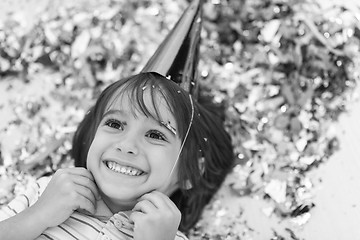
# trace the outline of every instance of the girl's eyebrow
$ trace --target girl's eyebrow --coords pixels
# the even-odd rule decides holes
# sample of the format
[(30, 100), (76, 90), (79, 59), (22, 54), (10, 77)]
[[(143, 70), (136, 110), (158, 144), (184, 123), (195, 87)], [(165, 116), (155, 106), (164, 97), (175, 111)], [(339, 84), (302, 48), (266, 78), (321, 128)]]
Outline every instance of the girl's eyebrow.
[[(162, 121), (161, 120), (160, 125), (164, 127), (169, 131), (175, 136), (177, 135), (177, 129), (170, 125), (170, 122), (166, 122)], [(111, 109), (109, 110), (103, 114), (102, 118), (106, 117), (106, 116), (114, 114), (118, 114), (122, 115), (126, 113), (125, 112), (121, 110), (117, 109)]]

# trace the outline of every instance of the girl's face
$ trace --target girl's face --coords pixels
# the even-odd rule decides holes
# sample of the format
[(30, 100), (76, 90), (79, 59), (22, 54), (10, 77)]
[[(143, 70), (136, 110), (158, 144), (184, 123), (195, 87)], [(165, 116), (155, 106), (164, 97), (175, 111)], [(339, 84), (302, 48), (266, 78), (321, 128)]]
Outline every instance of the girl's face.
[[(93, 175), (103, 199), (111, 210), (115, 212), (123, 210), (131, 210), (136, 203), (138, 198), (144, 194), (152, 191), (157, 190), (169, 195), (177, 188), (177, 167), (172, 171), (180, 151), (181, 141), (179, 135), (176, 131), (177, 125), (173, 116), (169, 110), (164, 99), (157, 95), (156, 99), (159, 104), (158, 110), (161, 118), (165, 124), (160, 123), (151, 117), (147, 117), (131, 107), (131, 103), (126, 96), (117, 98), (104, 114), (101, 121), (89, 150), (87, 160), (87, 166)], [(151, 103), (150, 93), (144, 92), (144, 99), (146, 103)], [(150, 104), (147, 107), (155, 113), (155, 109)]]

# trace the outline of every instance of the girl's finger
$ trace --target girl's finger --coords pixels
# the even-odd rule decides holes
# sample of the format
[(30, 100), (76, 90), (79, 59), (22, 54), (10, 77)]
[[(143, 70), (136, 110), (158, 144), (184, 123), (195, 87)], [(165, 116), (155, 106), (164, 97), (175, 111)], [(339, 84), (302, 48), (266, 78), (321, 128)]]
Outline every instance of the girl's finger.
[(73, 167), (75, 168), (71, 168), (63, 169), (68, 173), (78, 175), (80, 175), (84, 177), (86, 177), (92, 180), (93, 182), (94, 180), (93, 176), (90, 171), (85, 168), (81, 167)]
[(82, 186), (90, 188), (94, 195), (98, 200), (99, 196), (99, 192), (94, 180), (93, 176), (90, 171), (89, 172), (86, 168), (78, 167), (74, 167), (76, 168), (72, 168), (62, 169), (58, 170), (57, 173), (60, 172), (60, 174), (69, 174), (71, 175), (74, 182), (75, 183)]
[(96, 199), (99, 199), (100, 194), (99, 193), (98, 189), (94, 181), (91, 179), (82, 175), (74, 175), (73, 178), (73, 182), (78, 185), (88, 189), (90, 190)]
[(169, 199), (169, 197), (162, 193), (158, 191), (154, 191), (143, 195), (140, 199), (141, 200), (147, 200), (151, 202), (154, 206), (160, 209), (166, 207), (171, 209), (175, 208), (177, 209), (176, 205)]
[(142, 200), (137, 203), (132, 210), (132, 211), (136, 211), (144, 213), (149, 213), (154, 211), (157, 210), (157, 207), (151, 202), (145, 199), (143, 200)]
[(90, 189), (81, 185), (76, 185), (75, 188), (76, 193), (82, 197), (88, 199), (86, 200), (90, 201), (93, 206), (96, 207), (97, 198), (96, 197)]
[(134, 211), (130, 214), (129, 219), (134, 223), (138, 222), (139, 219), (143, 219), (144, 215), (144, 213), (138, 211)]
[(81, 195), (80, 194), (77, 202), (76, 209), (73, 210), (84, 210), (91, 214), (95, 214), (96, 208), (94, 204), (94, 202), (90, 201), (88, 198)]

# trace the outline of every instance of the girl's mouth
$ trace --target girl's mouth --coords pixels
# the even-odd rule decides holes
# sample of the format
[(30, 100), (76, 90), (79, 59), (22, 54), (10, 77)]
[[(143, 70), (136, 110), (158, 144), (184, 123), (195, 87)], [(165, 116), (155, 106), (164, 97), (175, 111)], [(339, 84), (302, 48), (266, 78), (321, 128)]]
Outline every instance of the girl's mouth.
[(143, 174), (144, 174), (144, 172), (138, 169), (128, 166), (124, 166), (112, 161), (106, 161), (104, 162), (108, 169), (109, 169), (117, 173), (126, 174), (124, 175), (133, 176), (139, 176)]

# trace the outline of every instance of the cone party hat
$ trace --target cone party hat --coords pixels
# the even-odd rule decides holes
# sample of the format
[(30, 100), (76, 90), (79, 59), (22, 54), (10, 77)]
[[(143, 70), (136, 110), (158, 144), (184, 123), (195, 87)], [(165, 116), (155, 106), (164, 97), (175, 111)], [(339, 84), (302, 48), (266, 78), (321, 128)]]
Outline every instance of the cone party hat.
[(198, 74), (197, 67), (199, 59), (200, 31), (201, 33), (202, 15), (201, 0), (193, 0), (186, 10), (184, 12), (178, 21), (160, 45), (144, 67), (141, 72), (149, 72), (151, 71), (159, 73), (169, 78), (180, 85), (184, 89), (195, 97), (197, 96), (197, 82)]

